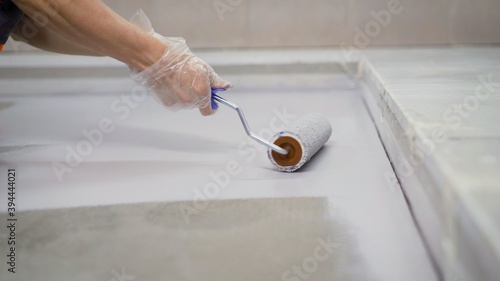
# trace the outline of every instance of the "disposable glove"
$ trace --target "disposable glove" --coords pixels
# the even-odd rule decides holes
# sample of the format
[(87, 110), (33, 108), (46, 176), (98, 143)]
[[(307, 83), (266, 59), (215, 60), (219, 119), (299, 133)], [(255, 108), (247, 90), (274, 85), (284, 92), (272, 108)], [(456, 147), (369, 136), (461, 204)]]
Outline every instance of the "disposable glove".
[(166, 37), (154, 32), (150, 22), (142, 10), (139, 10), (130, 21), (137, 26), (138, 26), (158, 39), (166, 45), (166, 50), (162, 57), (152, 65), (140, 72), (131, 67), (131, 77), (138, 83), (146, 87), (149, 91), (153, 92), (166, 107), (175, 111), (181, 109), (199, 108), (202, 115), (212, 115), (215, 111), (211, 107), (211, 88), (222, 88), (226, 89), (232, 86), (230, 83), (220, 78), (210, 66), (191, 52), (183, 38), (177, 37)]

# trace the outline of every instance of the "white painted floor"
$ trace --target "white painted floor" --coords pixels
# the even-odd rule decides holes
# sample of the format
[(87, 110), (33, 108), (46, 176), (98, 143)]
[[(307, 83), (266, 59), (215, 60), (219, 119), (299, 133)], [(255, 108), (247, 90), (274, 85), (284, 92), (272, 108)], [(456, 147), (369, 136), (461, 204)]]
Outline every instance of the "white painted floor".
[[(374, 125), (361, 99), (367, 88), (339, 73), (224, 74), (236, 86), (225, 97), (242, 107), (254, 131), (267, 138), (292, 119), (310, 112), (319, 112), (329, 119), (333, 128), (332, 136), (323, 149), (300, 172), (289, 174), (277, 172), (268, 160), (264, 149), (247, 138), (234, 110), (222, 107), (215, 116), (203, 118), (195, 111), (168, 112), (151, 98), (126, 106), (121, 97), (131, 95), (129, 79), (120, 77), (97, 78), (73, 77), (69, 70), (66, 77), (53, 80), (45, 74), (26, 72), (29, 79), (18, 78), (1, 81), (0, 100), (0, 166), (3, 174), (8, 167), (17, 169), (17, 191), (18, 213), (22, 211), (131, 203), (188, 201), (196, 207), (198, 197), (206, 196), (213, 200), (265, 198), (308, 197), (326, 198), (328, 202), (327, 216), (341, 223), (351, 242), (348, 247), (358, 255), (350, 266), (370, 280), (438, 280), (399, 186), (391, 185), (388, 181), (394, 174)], [(69, 158), (67, 151), (81, 149), (86, 138), (83, 131), (97, 130), (103, 121), (115, 128), (101, 138), (79, 162)], [(57, 176), (54, 167), (55, 163), (72, 171)], [(230, 175), (219, 183), (213, 175)], [(37, 83), (48, 86), (44, 90), (35, 91)], [(208, 185), (217, 187), (214, 192), (204, 190)], [(23, 270), (22, 258), (19, 262), (19, 270)], [(0, 276), (6, 275), (2, 264)], [(6, 207), (4, 203), (0, 209), (5, 213)]]

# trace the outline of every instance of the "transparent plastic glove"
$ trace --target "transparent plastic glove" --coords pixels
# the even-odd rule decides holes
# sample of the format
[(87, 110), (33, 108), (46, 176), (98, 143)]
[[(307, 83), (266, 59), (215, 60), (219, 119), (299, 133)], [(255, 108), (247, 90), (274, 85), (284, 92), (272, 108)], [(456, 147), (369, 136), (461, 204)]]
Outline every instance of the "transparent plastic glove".
[(184, 109), (199, 108), (202, 115), (206, 116), (214, 113), (214, 109), (211, 108), (211, 88), (222, 88), (226, 89), (230, 87), (230, 83), (220, 78), (210, 66), (191, 52), (183, 38), (177, 37), (164, 37), (154, 31), (149, 20), (141, 9), (132, 17), (131, 22), (145, 31), (153, 35), (164, 43), (168, 47), (161, 59), (146, 69), (140, 72), (131, 67), (131, 77), (138, 83), (144, 86), (155, 94), (166, 107), (175, 111), (179, 109)]

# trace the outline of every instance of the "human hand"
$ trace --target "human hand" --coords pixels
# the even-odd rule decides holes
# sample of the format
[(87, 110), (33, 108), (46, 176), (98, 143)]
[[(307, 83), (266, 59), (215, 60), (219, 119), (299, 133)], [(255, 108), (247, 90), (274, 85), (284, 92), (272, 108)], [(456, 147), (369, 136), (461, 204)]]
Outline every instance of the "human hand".
[(131, 67), (131, 77), (137, 82), (153, 92), (166, 107), (173, 110), (184, 109), (188, 109), (198, 107), (203, 116), (214, 114), (214, 111), (211, 107), (211, 88), (229, 88), (231, 84), (219, 77), (209, 65), (191, 52), (183, 38), (177, 37), (164, 37), (159, 34), (154, 32), (149, 21), (141, 10), (132, 18), (132, 22), (149, 32), (156, 38), (166, 45), (166, 49), (162, 57), (156, 62), (141, 72)]

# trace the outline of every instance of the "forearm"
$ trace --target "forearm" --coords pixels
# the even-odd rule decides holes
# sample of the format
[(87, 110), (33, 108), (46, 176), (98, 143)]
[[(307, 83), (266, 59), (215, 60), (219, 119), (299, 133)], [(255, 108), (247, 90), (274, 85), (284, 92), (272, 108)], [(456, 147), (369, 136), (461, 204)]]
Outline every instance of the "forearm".
[[(17, 41), (21, 41), (38, 48), (47, 51), (65, 54), (76, 55), (101, 56), (102, 55), (67, 40), (53, 31), (43, 26), (36, 25), (32, 19), (26, 16), (24, 16), (22, 20), (14, 29), (11, 35), (12, 38)], [(37, 30), (32, 30), (34, 26)]]
[(29, 17), (39, 19), (40, 15), (44, 15), (45, 26), (68, 40), (93, 52), (103, 55), (112, 57), (138, 69), (144, 69), (159, 59), (165, 51), (166, 46), (155, 38), (129, 23), (113, 11), (99, 0), (12, 0)]

